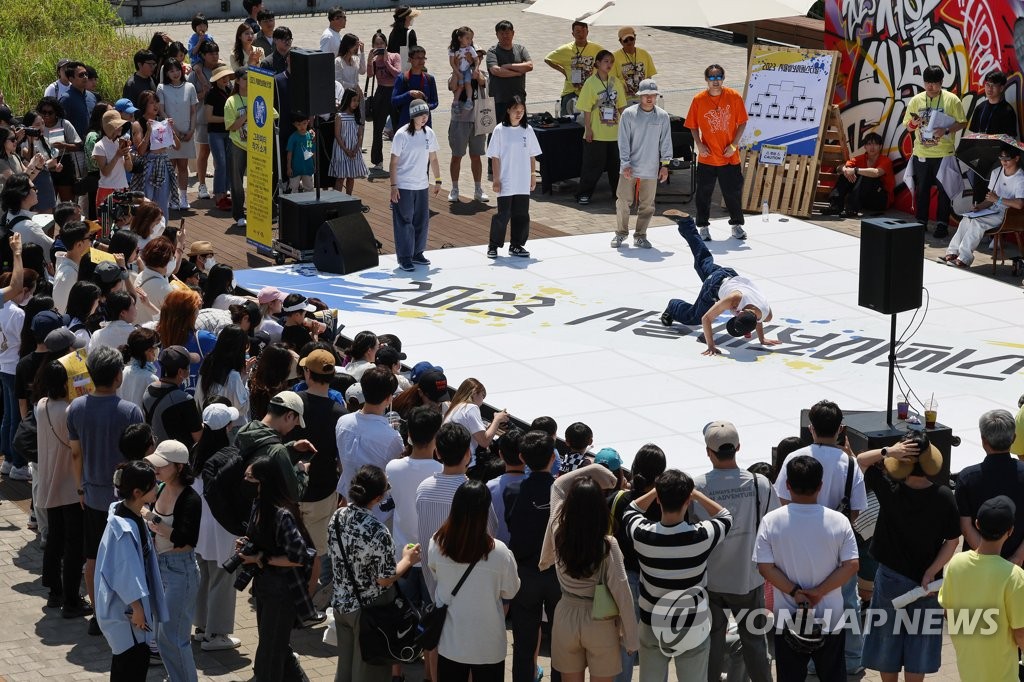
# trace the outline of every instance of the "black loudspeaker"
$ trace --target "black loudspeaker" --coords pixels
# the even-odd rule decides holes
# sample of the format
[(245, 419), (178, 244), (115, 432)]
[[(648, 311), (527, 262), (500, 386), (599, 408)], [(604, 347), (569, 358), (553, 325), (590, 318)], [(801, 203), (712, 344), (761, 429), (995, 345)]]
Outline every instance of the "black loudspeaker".
[(378, 266), (379, 261), (375, 238), (371, 228), (363, 215), (359, 213), (336, 218), (322, 223), (316, 233), (313, 261), (318, 271), (339, 274), (347, 274)]
[[(857, 454), (866, 451), (890, 446), (903, 438), (910, 428), (907, 423), (898, 421), (894, 410), (892, 417), (893, 427), (888, 426), (885, 411), (844, 411), (844, 420), (846, 437), (853, 452)], [(960, 438), (954, 437), (950, 427), (937, 423), (935, 427), (926, 431), (930, 443), (938, 448), (943, 458), (942, 470), (930, 479), (934, 482), (949, 485), (951, 474), (951, 448), (960, 444)], [(809, 410), (801, 410), (800, 427), (801, 441), (806, 445), (814, 441), (809, 429)], [(772, 462), (777, 468), (782, 462)]]
[(861, 240), (858, 305), (886, 314), (893, 314), (918, 308), (922, 303), (924, 236), (925, 232), (923, 224), (888, 218), (874, 218), (861, 220)]
[(301, 112), (308, 116), (334, 113), (335, 108), (334, 69), (334, 55), (324, 52), (302, 48), (294, 48), (290, 52), (291, 70), (289, 77), (289, 93), (293, 112)]
[(361, 201), (357, 198), (334, 190), (321, 190), (319, 202), (314, 191), (281, 195), (280, 200), (279, 237), (280, 241), (299, 251), (309, 251), (313, 249), (317, 230), (324, 222), (338, 217), (361, 212), (363, 208)]

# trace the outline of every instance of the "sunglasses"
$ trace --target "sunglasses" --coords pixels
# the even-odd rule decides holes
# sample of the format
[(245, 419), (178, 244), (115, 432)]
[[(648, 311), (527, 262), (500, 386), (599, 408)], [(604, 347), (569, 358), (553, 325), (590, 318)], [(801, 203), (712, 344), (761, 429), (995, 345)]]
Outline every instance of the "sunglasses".
[(722, 81), (724, 80), (724, 76), (708, 76), (707, 80), (716, 82), (718, 81)]
[(1015, 160), (1016, 158), (1017, 157), (1007, 156), (1000, 156), (998, 157), (999, 161), (1006, 161)]

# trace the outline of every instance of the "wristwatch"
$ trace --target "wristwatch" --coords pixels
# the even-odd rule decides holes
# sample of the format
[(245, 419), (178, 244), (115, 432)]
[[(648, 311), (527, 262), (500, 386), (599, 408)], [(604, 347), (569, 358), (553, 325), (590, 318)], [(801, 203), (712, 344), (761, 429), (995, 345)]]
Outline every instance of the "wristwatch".
[(884, 459), (887, 455), (888, 451), (887, 447), (882, 447), (881, 450), (881, 455)]

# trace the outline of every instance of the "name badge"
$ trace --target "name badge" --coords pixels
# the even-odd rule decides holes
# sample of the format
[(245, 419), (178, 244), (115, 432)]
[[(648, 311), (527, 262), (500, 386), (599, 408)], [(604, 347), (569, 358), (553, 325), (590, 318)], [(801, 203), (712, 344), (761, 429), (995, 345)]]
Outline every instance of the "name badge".
[(582, 69), (576, 68), (571, 68), (571, 80), (572, 84), (577, 85), (581, 85), (583, 81), (583, 74)]
[(313, 154), (312, 152), (308, 150), (304, 150), (303, 155), (304, 160), (309, 160), (313, 158)]
[(615, 122), (616, 111), (615, 107), (601, 107), (600, 112), (602, 122)]

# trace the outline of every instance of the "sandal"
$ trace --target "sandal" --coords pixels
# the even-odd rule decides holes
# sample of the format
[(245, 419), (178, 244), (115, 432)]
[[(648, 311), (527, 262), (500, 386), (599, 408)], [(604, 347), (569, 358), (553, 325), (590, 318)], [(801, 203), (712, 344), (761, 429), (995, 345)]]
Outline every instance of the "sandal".
[(957, 259), (957, 256), (954, 254), (945, 254), (937, 257), (938, 262), (948, 264)]

